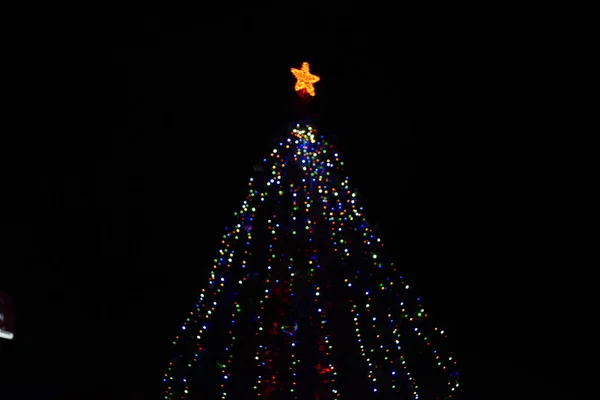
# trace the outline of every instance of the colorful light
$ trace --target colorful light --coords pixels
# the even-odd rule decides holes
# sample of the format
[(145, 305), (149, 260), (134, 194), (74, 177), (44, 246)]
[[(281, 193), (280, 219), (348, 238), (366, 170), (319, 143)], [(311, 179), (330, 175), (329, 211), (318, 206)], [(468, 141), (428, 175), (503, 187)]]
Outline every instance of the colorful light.
[[(420, 298), (406, 282), (395, 265), (387, 261), (383, 243), (366, 221), (357, 193), (350, 189), (349, 179), (341, 174), (343, 164), (337, 152), (309, 125), (297, 125), (286, 139), (276, 147), (248, 183), (247, 196), (222, 238), (222, 245), (194, 311), (186, 318), (174, 343), (176, 355), (164, 378), (166, 385), (165, 400), (187, 399), (197, 375), (197, 368), (206, 364), (204, 354), (212, 345), (205, 337), (212, 328), (225, 332), (221, 349), (212, 349), (224, 355), (216, 365), (220, 380), (220, 399), (237, 398), (231, 394), (240, 389), (239, 366), (245, 362), (235, 355), (248, 343), (253, 343), (252, 360), (255, 370), (242, 372), (254, 376), (253, 390), (257, 398), (268, 399), (273, 392), (279, 392), (282, 399), (299, 399), (305, 386), (300, 377), (311, 366), (316, 384), (314, 397), (322, 400), (343, 399), (349, 394), (346, 386), (340, 383), (340, 336), (331, 322), (332, 317), (349, 321), (349, 330), (342, 335), (353, 338), (355, 351), (365, 372), (364, 382), (370, 393), (400, 397), (407, 394), (418, 400), (422, 390), (412, 347), (421, 348), (420, 357), (425, 357), (444, 377), (445, 392), (438, 395), (444, 399), (455, 399), (460, 390), (455, 356), (446, 349), (446, 332), (432, 324)], [(314, 332), (314, 343), (300, 339), (307, 328)], [(254, 306), (245, 306), (248, 294), (255, 289)], [(219, 321), (227, 321), (226, 328), (222, 329)], [(309, 301), (301, 304), (302, 295)], [(239, 326), (245, 321), (247, 328)]]

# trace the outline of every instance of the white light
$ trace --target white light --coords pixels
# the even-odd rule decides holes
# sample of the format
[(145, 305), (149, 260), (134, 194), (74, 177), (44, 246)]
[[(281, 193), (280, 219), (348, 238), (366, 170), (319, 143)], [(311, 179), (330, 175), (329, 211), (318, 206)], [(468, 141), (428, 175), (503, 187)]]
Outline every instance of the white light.
[(14, 338), (14, 334), (11, 332), (0, 330), (0, 338), (9, 339), (7, 340), (12, 340)]

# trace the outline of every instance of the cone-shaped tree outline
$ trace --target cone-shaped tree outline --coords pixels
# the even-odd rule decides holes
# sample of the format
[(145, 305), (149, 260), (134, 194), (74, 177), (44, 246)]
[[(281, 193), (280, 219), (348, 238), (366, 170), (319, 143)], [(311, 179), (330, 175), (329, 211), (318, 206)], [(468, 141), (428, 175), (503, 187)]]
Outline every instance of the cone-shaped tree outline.
[[(208, 378), (199, 372), (199, 365), (212, 365), (217, 374), (220, 399), (237, 398), (232, 394), (241, 383), (236, 374), (236, 350), (248, 342), (239, 325), (240, 316), (250, 314), (253, 328), (249, 333), (256, 342), (252, 386), (257, 398), (268, 398), (272, 391), (285, 392), (288, 399), (301, 399), (303, 354), (293, 350), (299, 345), (298, 333), (316, 327), (318, 352), (309, 359), (317, 375), (314, 399), (352, 399), (340, 378), (340, 357), (335, 353), (340, 340), (329, 321), (332, 317), (349, 321), (352, 326), (343, 334), (353, 338), (355, 352), (363, 366), (365, 390), (375, 398), (400, 398), (393, 395), (403, 393), (418, 400), (423, 387), (412, 367), (426, 359), (443, 379), (443, 390), (436, 395), (447, 399), (456, 398), (460, 390), (455, 357), (446, 350), (446, 333), (433, 324), (419, 297), (405, 281), (394, 264), (386, 261), (382, 243), (365, 219), (357, 192), (350, 189), (349, 179), (342, 174), (343, 164), (338, 153), (311, 125), (299, 125), (270, 152), (248, 183), (247, 195), (222, 237), (221, 247), (196, 305), (182, 324), (180, 332), (173, 342), (175, 355), (164, 377), (165, 388), (164, 399), (192, 399), (195, 382)], [(268, 317), (274, 311), (268, 307), (275, 302), (296, 312), (287, 322), (271, 324)], [(222, 355), (213, 365), (206, 355), (211, 346), (206, 338), (211, 329), (227, 333), (219, 336), (223, 343), (214, 352)], [(306, 248), (306, 257), (299, 258), (286, 255), (287, 243), (298, 237), (298, 247)], [(253, 280), (262, 282), (264, 291), (253, 299), (248, 298), (247, 288)], [(258, 224), (269, 239), (255, 244)], [(253, 254), (255, 248), (263, 248), (265, 253), (260, 256)], [(310, 318), (312, 328), (297, 323)], [(278, 352), (277, 368), (273, 366), (273, 352)], [(263, 208), (269, 209), (259, 222), (257, 218)], [(332, 302), (346, 308), (342, 313)], [(271, 342), (278, 335), (276, 350)], [(418, 351), (419, 360), (409, 357)]]

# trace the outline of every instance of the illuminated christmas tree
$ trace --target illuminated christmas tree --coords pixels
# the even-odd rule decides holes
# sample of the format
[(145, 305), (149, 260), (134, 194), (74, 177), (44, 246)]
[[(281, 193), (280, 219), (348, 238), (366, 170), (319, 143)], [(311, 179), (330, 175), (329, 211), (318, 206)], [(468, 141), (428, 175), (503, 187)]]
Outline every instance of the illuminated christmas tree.
[[(270, 153), (248, 183), (247, 195), (231, 224), (226, 229), (206, 286), (201, 290), (197, 304), (183, 323), (179, 334), (173, 342), (175, 355), (165, 375), (165, 399), (252, 399), (457, 399), (459, 392), (458, 373), (453, 355), (445, 350), (445, 332), (432, 323), (419, 298), (401, 276), (401, 268), (386, 260), (383, 245), (365, 219), (359, 197), (343, 174), (343, 163), (336, 149), (318, 134), (316, 127), (302, 120)], [(314, 85), (320, 79), (310, 73), (308, 62), (299, 69), (291, 69), (297, 80), (295, 89), (305, 103), (315, 96)]]

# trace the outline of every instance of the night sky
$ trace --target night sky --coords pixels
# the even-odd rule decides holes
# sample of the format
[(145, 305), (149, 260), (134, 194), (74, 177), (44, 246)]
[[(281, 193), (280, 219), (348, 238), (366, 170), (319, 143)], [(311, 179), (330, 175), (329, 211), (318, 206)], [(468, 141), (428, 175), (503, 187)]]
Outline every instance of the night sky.
[(531, 89), (521, 80), (527, 46), (512, 36), (520, 21), (503, 22), (487, 10), (474, 20), (466, 17), (467, 10), (358, 8), (341, 1), (326, 8), (309, 3), (280, 6), (260, 2), (252, 6), (229, 5), (193, 10), (86, 11), (74, 19), (55, 10), (56, 18), (25, 18), (15, 29), (7, 77), (12, 89), (1, 141), (3, 214), (0, 225), (0, 290), (13, 296), (16, 316), (15, 340), (0, 342), (0, 399), (155, 399), (160, 397), (160, 380), (169, 357), (169, 344), (204, 284), (221, 233), (241, 201), (254, 164), (266, 156), (276, 140), (286, 136), (293, 119), (294, 79), (289, 69), (308, 61), (314, 74), (321, 76), (314, 105), (321, 115), (319, 130), (338, 147), (352, 185), (359, 189), (368, 220), (379, 226), (381, 235), (407, 277), (422, 294), (433, 317), (449, 331), (462, 368), (463, 384), (469, 399), (544, 398), (549, 395), (575, 397), (561, 377), (557, 355), (566, 345), (562, 333), (549, 334), (555, 315), (565, 313), (558, 298), (549, 295), (558, 278), (547, 274), (549, 245), (536, 234), (546, 226), (536, 202), (529, 197), (538, 170), (528, 165), (531, 155), (526, 136), (532, 126), (525, 100)]

